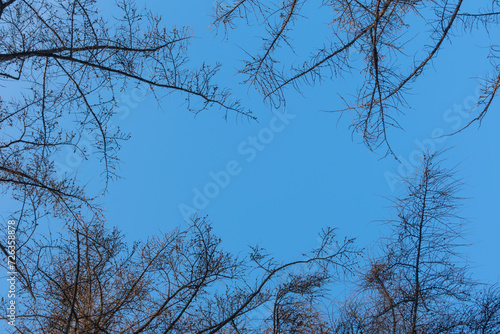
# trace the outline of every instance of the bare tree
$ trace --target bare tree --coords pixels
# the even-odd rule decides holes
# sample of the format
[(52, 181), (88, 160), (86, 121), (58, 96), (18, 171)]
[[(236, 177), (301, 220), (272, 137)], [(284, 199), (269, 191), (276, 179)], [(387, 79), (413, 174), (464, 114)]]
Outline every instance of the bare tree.
[(481, 333), (477, 329), (483, 326), (488, 329), (483, 333), (496, 333), (500, 328), (500, 323), (494, 320), (500, 316), (498, 305), (500, 301), (498, 293), (495, 289), (479, 294), (475, 293), (481, 285), (473, 280), (460, 252), (460, 248), (465, 245), (463, 219), (458, 215), (461, 204), (458, 194), (462, 184), (452, 169), (446, 169), (438, 158), (442, 152), (432, 154), (423, 154), (421, 168), (414, 177), (406, 178), (405, 194), (394, 201), (396, 219), (387, 222), (391, 230), (390, 237), (381, 240), (381, 256), (372, 255), (366, 270), (360, 277), (360, 293), (344, 305), (341, 316), (338, 320), (340, 332), (355, 333)]
[[(230, 114), (254, 117), (231, 98), (228, 91), (212, 83), (219, 66), (202, 65), (195, 69), (187, 67), (190, 33), (187, 28), (165, 29), (156, 15), (138, 11), (131, 0), (118, 1), (118, 8), (123, 16), (113, 20), (99, 13), (96, 0), (0, 0), (0, 81), (18, 94), (0, 100), (0, 181), (3, 195), (11, 195), (20, 205), (17, 216), (19, 241), (16, 268), (22, 293), (14, 331), (25, 333), (390, 333), (494, 333), (500, 331), (499, 291), (492, 287), (481, 292), (470, 278), (466, 266), (461, 266), (458, 248), (463, 244), (458, 191), (461, 185), (451, 170), (440, 168), (435, 154), (424, 156), (422, 169), (415, 179), (407, 179), (408, 193), (394, 202), (398, 218), (388, 223), (393, 229), (391, 237), (384, 241), (380, 257), (371, 256), (369, 269), (362, 275), (362, 292), (343, 307), (338, 317), (331, 321), (327, 288), (354, 269), (358, 253), (351, 240), (335, 241), (335, 230), (327, 229), (321, 235), (321, 246), (294, 262), (280, 262), (256, 246), (248, 257), (235, 256), (221, 249), (221, 242), (205, 219), (195, 217), (189, 226), (150, 238), (147, 242), (128, 246), (119, 230), (107, 228), (100, 207), (71, 174), (59, 179), (54, 161), (63, 148), (70, 148), (86, 159), (92, 157), (81, 142), (83, 132), (91, 134), (106, 184), (118, 176), (115, 171), (121, 142), (129, 137), (109, 122), (116, 114), (118, 92), (139, 85), (147, 87), (156, 98), (175, 92), (181, 93), (194, 113), (215, 107), (221, 109), (225, 118)], [(262, 52), (252, 56), (240, 72), (277, 105), (284, 102), (284, 87), (316, 82), (329, 70), (334, 77), (351, 67), (349, 52), (352, 48), (364, 55), (366, 79), (355, 101), (347, 106), (358, 113), (353, 128), (362, 133), (366, 144), (373, 148), (385, 143), (391, 153), (386, 129), (397, 125), (396, 116), (405, 107), (404, 92), (436, 56), (455, 26), (489, 28), (498, 23), (498, 1), (492, 1), (492, 9), (470, 14), (462, 11), (462, 1), (323, 1), (324, 8), (333, 9), (334, 42), (320, 48), (304, 65), (281, 72), (277, 50), (282, 45), (294, 46), (288, 38), (307, 1), (264, 2), (257, 0), (242, 0), (229, 5), (217, 4), (214, 24), (235, 29), (236, 18), (257, 16), (268, 28)], [(394, 60), (402, 58), (407, 19), (424, 16), (431, 22), (430, 44), (407, 72), (398, 70)], [(477, 107), (481, 107), (476, 120), (481, 122), (493, 102), (499, 83), (496, 47), (491, 48), (496, 74), (485, 82)], [(67, 223), (60, 233), (35, 234), (41, 220), (52, 216)], [(6, 246), (0, 242), (0, 248), (7, 256)]]
[(326, 230), (322, 235), (322, 244), (315, 250), (296, 261), (283, 263), (265, 254), (264, 249), (254, 248), (248, 258), (235, 256), (221, 250), (221, 240), (212, 233), (210, 224), (205, 218), (195, 218), (189, 226), (150, 238), (147, 242), (128, 247), (118, 229), (108, 230), (102, 222), (83, 224), (59, 235), (33, 240), (20, 251), (20, 269), (29, 279), (23, 282), (22, 291), (32, 290), (33, 294), (24, 294), (19, 303), (22, 307), (16, 318), (16, 331), (23, 333), (283, 333), (325, 333), (327, 320), (318, 303), (328, 284), (352, 271), (358, 251), (353, 247), (352, 240), (336, 241), (334, 230)]
[(499, 331), (500, 327), (500, 292), (497, 285), (484, 288), (476, 292), (473, 301), (469, 307), (465, 310), (464, 323), (468, 329), (472, 332), (480, 334), (495, 333)]
[[(220, 109), (226, 117), (230, 114), (254, 117), (229, 97), (229, 91), (211, 82), (220, 65), (211, 66), (204, 64), (197, 68), (188, 67), (188, 48), (191, 35), (187, 27), (167, 28), (162, 25), (160, 15), (137, 10), (132, 0), (121, 0), (117, 2), (118, 17), (100, 13), (96, 0), (33, 1), (11, 0), (0, 2), (0, 84), (9, 88), (0, 99), (0, 176), (1, 192), (20, 201), (20, 216), (34, 219), (47, 213), (68, 221), (76, 222), (83, 211), (90, 210), (98, 217), (100, 213), (92, 196), (88, 196), (72, 174), (58, 175), (55, 160), (65, 149), (70, 149), (84, 160), (95, 158), (102, 165), (104, 189), (110, 180), (116, 177), (117, 155), (121, 142), (129, 137), (110, 121), (117, 112), (118, 94), (124, 90), (140, 86), (159, 99), (167, 94), (178, 92), (185, 97), (190, 110), (194, 112), (215, 108)], [(91, 149), (82, 143), (84, 134), (92, 141)]]
[(467, 266), (463, 264), (460, 249), (464, 244), (464, 220), (458, 216), (461, 199), (458, 195), (461, 183), (452, 170), (443, 167), (438, 154), (423, 156), (421, 171), (414, 177), (407, 179), (406, 193), (394, 201), (396, 219), (387, 221), (392, 233), (381, 241), (380, 255), (368, 254), (366, 270), (359, 276), (359, 291), (353, 289), (352, 298), (336, 312), (329, 305), (333, 302), (329, 290), (354, 271), (360, 262), (353, 240), (336, 241), (335, 230), (327, 229), (322, 232), (319, 247), (296, 261), (282, 262), (270, 256), (261, 248), (253, 247), (248, 257), (236, 256), (222, 250), (220, 239), (212, 233), (210, 222), (204, 218), (194, 218), (187, 227), (152, 237), (144, 243), (136, 243), (129, 247), (117, 229), (109, 230), (101, 220), (79, 221), (56, 235), (31, 236), (29, 230), (18, 231), (20, 242), (17, 259), (21, 296), (14, 330), (23, 333), (298, 333), (497, 333), (500, 328), (500, 295), (496, 286), (488, 287), (472, 280)]
[[(300, 31), (308, 29), (304, 7), (318, 5), (309, 1), (301, 0), (272, 1), (242, 0), (229, 2), (220, 0), (215, 7), (213, 25), (217, 28), (223, 28), (227, 34), (242, 21), (260, 34), (264, 42), (260, 51), (246, 50), (249, 58), (238, 72), (245, 76), (247, 83), (254, 86), (272, 103), (277, 106), (285, 102), (285, 88), (290, 86), (298, 90), (304, 85), (314, 84), (328, 78), (338, 78), (354, 68), (360, 68), (364, 75), (358, 91), (352, 95), (356, 98), (342, 97), (347, 106), (343, 109), (333, 108), (337, 111), (353, 111), (353, 130), (361, 135), (365, 144), (372, 150), (384, 144), (388, 153), (393, 153), (388, 138), (388, 128), (399, 127), (398, 116), (408, 108), (405, 97), (412, 84), (429, 66), (449, 40), (454, 37), (453, 32), (467, 32), (474, 29), (491, 30), (497, 29), (500, 17), (500, 2), (491, 0), (489, 8), (477, 9), (477, 13), (465, 11), (463, 0), (448, 1), (355, 0), (323, 1), (319, 8), (311, 9), (322, 21), (327, 14), (328, 34), (311, 27), (309, 34), (322, 37), (325, 43), (310, 51), (310, 56), (304, 56), (304, 50), (296, 50), (295, 46), (300, 37), (295, 30), (300, 21)], [(482, 120), (490, 108), (499, 88), (500, 78), (498, 45), (491, 45), (492, 75), (484, 80), (479, 100), (471, 110), (478, 115), (466, 127), (474, 122)], [(416, 34), (427, 33), (426, 38), (414, 39)], [(357, 61), (352, 54), (361, 54), (363, 62)], [(265, 26), (265, 31), (258, 30), (257, 26)], [(473, 7), (481, 6), (480, 2), (474, 2)], [(316, 15), (310, 24), (317, 24)], [(289, 65), (290, 58), (298, 60)], [(294, 58), (295, 50), (299, 56)]]

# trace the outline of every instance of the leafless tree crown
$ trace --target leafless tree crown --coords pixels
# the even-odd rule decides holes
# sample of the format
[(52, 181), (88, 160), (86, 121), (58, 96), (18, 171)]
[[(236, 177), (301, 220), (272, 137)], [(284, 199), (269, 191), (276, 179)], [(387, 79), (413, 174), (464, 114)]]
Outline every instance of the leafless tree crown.
[[(365, 144), (372, 150), (384, 144), (388, 153), (393, 153), (388, 137), (388, 130), (392, 127), (399, 127), (398, 116), (408, 108), (405, 98), (412, 84), (430, 65), (447, 42), (458, 34), (477, 29), (497, 31), (500, 17), (500, 3), (496, 1), (486, 2), (487, 7), (480, 8), (481, 4), (475, 3), (467, 8), (462, 0), (446, 1), (355, 0), (323, 1), (318, 9), (317, 4), (303, 0), (270, 1), (250, 0), (235, 1), (219, 1), (215, 7), (213, 25), (229, 34), (242, 21), (263, 38), (261, 51), (247, 50), (248, 58), (239, 72), (246, 77), (246, 83), (256, 87), (270, 102), (277, 106), (285, 102), (285, 88), (290, 86), (298, 90), (305, 85), (313, 84), (327, 78), (337, 78), (354, 68), (360, 68), (364, 76), (354, 98), (342, 97), (347, 106), (343, 109), (332, 107), (335, 111), (352, 112), (353, 130), (361, 135)], [(325, 43), (310, 51), (309, 58), (299, 58), (295, 65), (287, 63), (295, 49), (296, 40), (305, 35), (315, 35), (323, 33), (312, 28), (305, 33), (308, 23), (304, 19), (307, 6), (311, 6), (315, 16), (309, 18), (310, 25), (316, 26), (316, 18), (328, 15), (329, 35), (324, 37)], [(476, 116), (467, 126), (484, 118), (497, 93), (500, 81), (498, 45), (492, 43), (490, 57), (492, 68), (491, 75), (484, 79), (480, 96), (476, 104), (470, 111), (474, 111)], [(359, 54), (364, 59), (362, 63), (355, 61), (353, 54)], [(425, 38), (413, 39), (418, 34), (427, 34)], [(265, 26), (265, 32), (258, 30), (258, 26)]]
[[(55, 160), (66, 150), (74, 151), (83, 161), (95, 157), (102, 166), (104, 185), (117, 176), (118, 151), (122, 141), (130, 137), (110, 121), (116, 113), (121, 92), (137, 87), (159, 98), (173, 92), (180, 92), (186, 98), (189, 109), (196, 112), (206, 109), (220, 108), (226, 116), (232, 113), (254, 118), (229, 96), (229, 91), (216, 85), (212, 81), (220, 66), (203, 65), (193, 69), (188, 66), (188, 45), (192, 33), (185, 27), (167, 29), (161, 22), (161, 18), (150, 12), (138, 11), (131, 0), (121, 0), (117, 2), (118, 17), (100, 14), (96, 0), (32, 1), (0, 1), (0, 85), (9, 88), (9, 98), (4, 93), (0, 99), (0, 180), (3, 192), (12, 192), (14, 197), (24, 203), (43, 203), (52, 213), (66, 211), (76, 216), (79, 208), (91, 206), (91, 198), (85, 197), (83, 188), (75, 183), (74, 175), (58, 175)], [(81, 143), (88, 138), (92, 147)]]

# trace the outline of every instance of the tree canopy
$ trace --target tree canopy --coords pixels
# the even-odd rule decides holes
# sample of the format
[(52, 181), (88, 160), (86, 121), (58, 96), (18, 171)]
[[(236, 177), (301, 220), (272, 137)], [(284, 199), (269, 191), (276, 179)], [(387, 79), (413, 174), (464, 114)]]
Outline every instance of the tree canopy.
[[(468, 221), (460, 216), (463, 184), (458, 173), (443, 157), (447, 152), (422, 151), (420, 165), (413, 175), (402, 176), (405, 187), (392, 201), (392, 217), (385, 222), (388, 229), (375, 250), (364, 250), (354, 239), (338, 237), (336, 228), (326, 227), (320, 232), (318, 247), (289, 261), (280, 260), (258, 246), (251, 247), (248, 255), (225, 251), (207, 216), (195, 215), (181, 227), (155, 235), (142, 242), (127, 243), (124, 232), (106, 219), (104, 204), (93, 194), (89, 194), (78, 175), (57, 173), (56, 159), (63, 149), (70, 149), (84, 159), (98, 161), (105, 195), (109, 182), (118, 179), (119, 149), (130, 136), (112, 123), (118, 112), (118, 93), (142, 86), (161, 103), (166, 95), (178, 92), (186, 101), (186, 109), (195, 114), (208, 110), (218, 110), (227, 120), (228, 114), (256, 121), (257, 117), (216, 80), (223, 63), (193, 65), (189, 62), (192, 33), (189, 27), (167, 27), (156, 13), (137, 9), (133, 0), (120, 0), (115, 4), (120, 16), (107, 15), (97, 0), (0, 0), (0, 82), (10, 90), (0, 97), (0, 184), (2, 195), (15, 201), (17, 207), (11, 215), (17, 223), (15, 243), (1, 239), (0, 247), (6, 260), (0, 265), (9, 272), (15, 272), (20, 290), (15, 326), (9, 327), (11, 333), (434, 333), (500, 333), (500, 289), (494, 284), (475, 281), (471, 269), (462, 256), (470, 242), (464, 237)], [(232, 2), (216, 1), (211, 25), (230, 41), (232, 32), (244, 25), (261, 36), (261, 50), (244, 49), (248, 56), (237, 74), (244, 76), (243, 85), (256, 88), (272, 108), (280, 110), (287, 103), (288, 87), (298, 89), (349, 74), (356, 67), (365, 75), (353, 97), (341, 97), (347, 106), (339, 111), (353, 115), (352, 127), (372, 151), (381, 147), (394, 156), (388, 129), (396, 126), (408, 106), (406, 99), (413, 84), (454, 37), (475, 30), (487, 32), (498, 27), (500, 1), (494, 0), (485, 6), (456, 1), (346, 0), (322, 2), (317, 10), (328, 15), (328, 37), (304, 59), (290, 57), (297, 48), (293, 36), (308, 1), (289, 0), (281, 1), (240, 0)], [(476, 122), (480, 123), (494, 104), (500, 81), (497, 44), (490, 46), (491, 75), (482, 81), (479, 97), (469, 111), (475, 116), (459, 132)], [(330, 293), (339, 286), (349, 291), (345, 300)], [(48, 226), (39, 226), (46, 216), (57, 223), (57, 233)], [(92, 153), (82, 138), (91, 138)], [(2, 304), (7, 311), (10, 301), (2, 298)], [(362, 56), (361, 62), (352, 58), (353, 52)], [(6, 311), (0, 319), (12, 322)], [(426, 36), (416, 38), (423, 27)]]
[[(346, 108), (331, 107), (330, 110), (349, 113), (353, 118), (352, 130), (360, 134), (368, 148), (374, 150), (381, 146), (386, 149), (388, 154), (393, 154), (388, 131), (392, 127), (399, 127), (399, 119), (410, 107), (406, 101), (414, 82), (431, 67), (433, 60), (439, 56), (439, 51), (461, 35), (478, 30), (486, 32), (497, 29), (500, 17), (500, 1), (475, 2), (467, 5), (463, 0), (451, 1), (425, 1), (361, 0), (322, 1), (320, 5), (304, 0), (271, 1), (249, 0), (229, 2), (220, 1), (216, 4), (213, 25), (230, 36), (232, 31), (246, 25), (263, 39), (261, 50), (245, 49), (248, 55), (238, 72), (245, 77), (245, 83), (256, 88), (266, 100), (277, 107), (286, 102), (286, 91), (289, 87), (299, 91), (305, 86), (317, 84), (327, 80), (334, 80), (358, 70), (364, 74), (358, 90), (342, 97)], [(480, 97), (469, 110), (475, 117), (464, 128), (484, 118), (497, 94), (500, 82), (499, 46), (492, 40), (489, 59), (477, 59), (477, 62), (491, 61), (491, 71), (489, 76), (483, 79)], [(309, 56), (295, 55), (296, 44), (300, 42), (296, 29), (310, 29), (310, 33), (323, 42), (309, 51)], [(325, 20), (326, 32), (316, 29), (317, 21), (303, 13), (308, 6), (320, 6), (313, 13)], [(359, 54), (362, 61), (358, 62), (354, 54)]]

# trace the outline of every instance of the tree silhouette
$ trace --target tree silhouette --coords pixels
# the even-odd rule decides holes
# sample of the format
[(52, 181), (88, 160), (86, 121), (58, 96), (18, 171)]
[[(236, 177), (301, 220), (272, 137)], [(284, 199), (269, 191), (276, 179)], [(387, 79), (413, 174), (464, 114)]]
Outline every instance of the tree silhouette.
[[(96, 0), (34, 1), (14, 0), (0, 2), (0, 81), (9, 87), (10, 98), (0, 97), (0, 181), (3, 192), (20, 201), (23, 209), (21, 216), (37, 216), (32, 212), (44, 208), (52, 214), (60, 214), (61, 219), (76, 221), (82, 210), (91, 210), (99, 214), (95, 203), (71, 174), (59, 175), (54, 160), (67, 148), (85, 160), (95, 157), (102, 165), (104, 186), (105, 190), (109, 180), (116, 178), (117, 153), (122, 143), (129, 136), (109, 122), (117, 113), (118, 93), (141, 85), (157, 98), (177, 91), (186, 98), (189, 109), (195, 112), (215, 108), (221, 109), (226, 116), (231, 113), (252, 117), (237, 101), (232, 101), (227, 90), (211, 82), (220, 65), (212, 66), (204, 64), (198, 68), (188, 68), (188, 46), (191, 36), (188, 27), (166, 29), (162, 24), (158, 15), (137, 10), (132, 0), (121, 0), (116, 3), (120, 16), (115, 18), (99, 13)], [(84, 137), (89, 138), (91, 147), (84, 145)]]
[[(357, 91), (342, 98), (346, 105), (345, 109), (329, 108), (339, 111), (352, 113), (354, 132), (359, 133), (368, 147), (375, 150), (383, 144), (389, 154), (393, 154), (387, 131), (392, 127), (399, 127), (398, 118), (408, 107), (406, 97), (412, 85), (424, 71), (428, 69), (443, 47), (460, 32), (465, 33), (475, 30), (486, 31), (498, 29), (500, 14), (500, 1), (485, 2), (486, 8), (481, 8), (483, 2), (476, 2), (465, 10), (464, 0), (448, 1), (350, 0), (323, 1), (319, 8), (311, 9), (315, 15), (309, 23), (305, 20), (307, 7), (316, 5), (304, 0), (271, 1), (241, 0), (230, 3), (218, 1), (215, 6), (213, 25), (229, 34), (243, 22), (262, 38), (263, 42), (261, 50), (246, 49), (248, 57), (239, 73), (245, 76), (245, 82), (259, 90), (266, 99), (277, 107), (285, 102), (285, 89), (289, 86), (299, 90), (305, 85), (312, 85), (324, 80), (347, 76), (352, 69), (360, 70), (364, 75)], [(500, 77), (498, 46), (492, 41), (490, 57), (492, 65), (491, 75), (483, 80), (480, 97), (475, 105), (469, 110), (477, 115), (466, 127), (484, 118), (498, 92)], [(309, 34), (321, 38), (325, 41), (304, 58), (301, 48), (295, 63), (289, 64), (301, 36), (296, 32), (310, 29)], [(327, 14), (328, 34), (317, 28), (317, 20), (323, 20)], [(363, 61), (357, 61), (353, 54), (359, 54)], [(425, 38), (414, 38), (425, 33)], [(258, 30), (262, 25), (266, 31)], [(469, 12), (478, 8), (476, 12)]]
[(440, 158), (441, 152), (431, 154), (424, 154), (420, 169), (414, 176), (405, 179), (405, 193), (394, 201), (395, 219), (386, 221), (391, 230), (390, 236), (380, 241), (380, 256), (371, 254), (367, 268), (360, 276), (359, 284), (361, 292), (345, 304), (339, 322), (339, 332), (354, 333), (495, 333), (500, 329), (498, 301), (500, 296), (494, 287), (481, 292), (481, 285), (473, 280), (460, 252), (460, 248), (465, 246), (463, 220), (459, 215), (461, 198), (457, 196), (462, 184), (452, 169), (445, 168)]
[[(195, 113), (216, 107), (224, 116), (255, 117), (213, 81), (221, 65), (188, 67), (190, 31), (187, 27), (167, 29), (156, 14), (137, 10), (132, 0), (121, 0), (116, 4), (122, 16), (114, 19), (99, 12), (96, 0), (0, 0), (0, 81), (9, 87), (10, 98), (0, 98), (0, 182), (2, 194), (10, 196), (20, 205), (16, 216), (18, 242), (16, 266), (21, 294), (14, 332), (23, 333), (438, 333), (500, 333), (500, 289), (474, 281), (461, 256), (465, 220), (459, 216), (461, 183), (453, 169), (445, 169), (439, 153), (425, 153), (419, 173), (406, 179), (406, 193), (394, 201), (395, 218), (386, 223), (392, 229), (389, 237), (381, 240), (378, 254), (369, 254), (351, 298), (336, 311), (328, 304), (336, 302), (328, 292), (346, 278), (362, 263), (352, 239), (336, 240), (335, 229), (324, 229), (318, 247), (294, 261), (282, 262), (255, 246), (247, 257), (224, 251), (207, 218), (194, 217), (186, 226), (149, 238), (146, 242), (127, 245), (120, 230), (110, 228), (95, 197), (89, 196), (75, 175), (58, 175), (55, 160), (62, 150), (69, 148), (85, 159), (95, 159), (102, 164), (103, 189), (117, 176), (118, 151), (128, 135), (110, 123), (117, 112), (120, 91), (140, 86), (147, 89), (156, 98), (176, 92), (186, 98), (188, 109)], [(352, 49), (364, 56), (363, 70), (366, 77), (355, 98), (344, 111), (355, 111), (354, 128), (372, 150), (384, 144), (392, 154), (387, 128), (398, 127), (397, 116), (404, 111), (406, 93), (457, 30), (490, 29), (498, 25), (500, 1), (491, 1), (491, 8), (467, 13), (462, 0), (450, 1), (346, 0), (322, 2), (322, 7), (331, 10), (332, 41), (320, 47), (301, 65), (282, 70), (280, 47), (286, 45), (293, 49), (292, 33), (307, 1), (288, 0), (282, 1), (239, 0), (231, 4), (217, 2), (213, 26), (225, 28), (228, 35), (241, 18), (251, 25), (256, 17), (267, 29), (262, 50), (250, 53), (240, 73), (277, 107), (285, 102), (285, 88), (312, 84), (328, 76), (337, 77), (354, 66), (350, 57)], [(484, 118), (496, 97), (500, 80), (497, 46), (491, 45), (491, 59), (495, 74), (485, 80), (475, 108), (476, 116), (466, 127)], [(412, 19), (431, 26), (425, 45), (411, 45)], [(47, 217), (64, 222), (61, 231), (53, 234), (48, 227), (41, 234), (39, 225)], [(95, 156), (81, 140), (84, 136), (91, 139)], [(9, 251), (2, 240), (0, 248), (6, 257)], [(8, 321), (5, 311), (0, 318)]]
[(81, 225), (51, 238), (39, 238), (25, 245), (19, 255), (19, 270), (30, 279), (22, 282), (22, 291), (32, 290), (32, 295), (25, 294), (18, 304), (23, 306), (16, 316), (16, 331), (29, 333), (312, 333), (326, 327), (327, 320), (318, 303), (328, 284), (348, 274), (354, 266), (358, 252), (353, 246), (352, 240), (336, 241), (334, 230), (324, 230), (319, 247), (296, 261), (283, 263), (265, 254), (264, 249), (254, 248), (248, 257), (235, 256), (222, 250), (220, 239), (211, 232), (211, 223), (204, 218), (195, 218), (187, 227), (152, 237), (146, 243), (137, 243), (130, 247), (124, 242), (122, 234), (116, 229), (107, 229), (103, 223), (97, 221)]

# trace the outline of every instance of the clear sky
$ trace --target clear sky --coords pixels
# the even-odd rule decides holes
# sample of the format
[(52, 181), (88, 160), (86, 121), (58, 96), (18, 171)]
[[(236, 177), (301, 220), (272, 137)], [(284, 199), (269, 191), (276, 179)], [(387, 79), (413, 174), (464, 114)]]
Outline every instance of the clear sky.
[[(250, 245), (258, 244), (282, 259), (290, 259), (316, 246), (316, 234), (326, 226), (338, 227), (340, 236), (356, 237), (360, 246), (369, 248), (384, 230), (375, 220), (390, 218), (389, 201), (383, 198), (398, 195), (398, 186), (389, 176), (400, 167), (394, 158), (381, 159), (384, 152), (371, 153), (348, 128), (351, 117), (348, 113), (339, 121), (338, 115), (321, 111), (342, 108), (337, 92), (350, 93), (360, 84), (358, 71), (341, 79), (304, 89), (302, 95), (289, 91), (285, 118), (278, 118), (253, 90), (238, 85), (243, 78), (233, 74), (245, 56), (244, 49), (259, 46), (258, 30), (246, 29), (231, 32), (228, 42), (223, 35), (216, 36), (208, 29), (212, 5), (209, 1), (155, 2), (148, 1), (147, 7), (163, 16), (166, 24), (191, 25), (195, 36), (192, 46), (193, 65), (202, 61), (223, 63), (224, 69), (219, 77), (220, 83), (229, 87), (258, 118), (258, 123), (230, 117), (225, 121), (221, 112), (214, 110), (205, 111), (196, 117), (185, 110), (182, 96), (174, 95), (165, 98), (158, 103), (151, 95), (142, 99), (139, 91), (124, 92), (122, 119), (117, 119), (116, 124), (133, 135), (120, 153), (123, 162), (120, 173), (124, 178), (111, 185), (109, 193), (103, 200), (111, 224), (119, 225), (130, 239), (143, 239), (159, 230), (168, 230), (183, 223), (184, 218), (180, 209), (201, 208), (200, 215), (208, 215), (228, 250), (245, 253)], [(400, 160), (410, 161), (419, 146), (456, 147), (448, 153), (450, 166), (460, 162), (460, 174), (468, 185), (463, 194), (467, 198), (463, 215), (471, 219), (469, 240), (473, 244), (467, 252), (478, 278), (496, 282), (500, 275), (497, 257), (500, 253), (498, 208), (500, 203), (499, 114), (497, 100), (479, 130), (474, 126), (456, 136), (438, 140), (432, 138), (441, 131), (452, 132), (472, 118), (462, 110), (476, 95), (477, 81), (473, 77), (483, 77), (492, 71), (486, 58), (490, 42), (487, 36), (478, 33), (471, 36), (454, 38), (451, 45), (448, 41), (433, 64), (412, 88), (408, 101), (413, 108), (398, 119), (405, 130), (390, 131), (391, 141)], [(310, 31), (301, 26), (294, 36), (299, 47), (315, 40)], [(314, 12), (311, 8), (310, 19), (304, 22), (314, 28), (323, 18), (312, 20)], [(199, 193), (205, 193), (214, 198), (201, 199)], [(93, 173), (79, 168), (82, 175)], [(495, 33), (490, 35), (493, 40), (499, 36)], [(251, 140), (258, 140), (253, 149)]]
[[(359, 70), (355, 69), (343, 78), (304, 88), (300, 94), (288, 89), (286, 109), (277, 116), (254, 90), (239, 84), (244, 78), (234, 74), (246, 56), (245, 49), (253, 51), (260, 46), (260, 29), (245, 28), (231, 32), (228, 40), (209, 29), (211, 11), (214, 4), (210, 1), (143, 1), (137, 2), (163, 17), (167, 26), (191, 25), (194, 36), (191, 47), (192, 64), (221, 62), (224, 68), (216, 79), (223, 86), (230, 87), (237, 98), (258, 117), (258, 123), (230, 115), (226, 121), (218, 109), (204, 111), (196, 116), (185, 109), (184, 96), (172, 93), (159, 101), (136, 90), (125, 91), (121, 97), (122, 108), (113, 123), (132, 135), (119, 154), (122, 161), (119, 172), (123, 178), (111, 184), (108, 193), (100, 199), (106, 211), (109, 224), (119, 226), (129, 241), (143, 240), (159, 231), (165, 231), (184, 224), (185, 215), (191, 208), (198, 209), (201, 216), (208, 215), (227, 250), (244, 254), (250, 245), (259, 245), (278, 258), (288, 261), (317, 246), (317, 233), (327, 226), (338, 228), (339, 237), (355, 237), (359, 247), (369, 249), (385, 231), (379, 220), (391, 217), (389, 197), (398, 195), (399, 185), (392, 177), (402, 167), (393, 157), (383, 158), (384, 150), (370, 152), (350, 130), (351, 115), (346, 114), (339, 120), (339, 114), (324, 112), (344, 107), (337, 93), (351, 94), (361, 83)], [(401, 161), (411, 161), (420, 147), (455, 147), (448, 152), (449, 166), (459, 163), (459, 173), (467, 184), (462, 195), (467, 198), (462, 215), (470, 219), (468, 240), (472, 243), (467, 252), (475, 277), (491, 283), (499, 281), (500, 227), (500, 130), (500, 99), (493, 104), (480, 129), (475, 125), (455, 136), (435, 139), (436, 134), (453, 132), (473, 118), (463, 110), (477, 97), (478, 79), (491, 74), (492, 69), (487, 57), (491, 40), (498, 42), (500, 35), (496, 30), (488, 35), (475, 33), (446, 42), (438, 57), (413, 86), (407, 99), (411, 109), (397, 119), (405, 130), (390, 130), (390, 142)], [(293, 35), (299, 54), (306, 55), (303, 50), (320, 45), (323, 37), (311, 32), (324, 31), (327, 14), (318, 14), (312, 5), (308, 10), (309, 18), (300, 24)], [(73, 161), (71, 153), (63, 152), (58, 162), (70, 172), (78, 173), (91, 191), (103, 189), (99, 175), (102, 167)], [(3, 220), (8, 218), (9, 201), (2, 200), (0, 205)], [(12, 87), (2, 87), (2, 93), (12, 91)], [(1, 282), (0, 287), (5, 291), (6, 282)]]
[[(360, 84), (359, 70), (354, 69), (352, 74), (302, 90), (302, 95), (289, 90), (286, 115), (277, 116), (252, 89), (239, 85), (243, 78), (234, 74), (246, 55), (244, 50), (259, 47), (261, 30), (244, 29), (231, 32), (229, 42), (209, 29), (212, 1), (191, 1), (145, 2), (148, 8), (163, 16), (165, 25), (190, 25), (196, 38), (192, 42), (193, 65), (203, 62), (224, 64), (223, 70), (217, 78), (221, 85), (229, 87), (258, 118), (258, 123), (231, 116), (225, 121), (221, 112), (215, 109), (203, 112), (196, 116), (186, 110), (183, 96), (174, 94), (157, 101), (151, 96), (143, 97), (141, 91), (124, 91), (121, 111), (113, 122), (133, 135), (120, 152), (122, 162), (119, 173), (123, 178), (111, 184), (108, 194), (101, 199), (110, 225), (118, 225), (130, 240), (143, 240), (160, 230), (169, 230), (184, 223), (183, 211), (201, 208), (199, 214), (209, 216), (226, 249), (236, 252), (247, 252), (248, 246), (258, 244), (280, 259), (289, 260), (317, 246), (317, 233), (326, 226), (337, 227), (340, 236), (357, 237), (359, 247), (369, 247), (385, 230), (376, 220), (390, 217), (388, 197), (398, 195), (398, 185), (390, 176), (401, 167), (393, 157), (382, 159), (384, 151), (370, 152), (349, 129), (351, 115), (347, 114), (339, 120), (338, 114), (323, 112), (344, 107), (336, 93), (353, 93)], [(471, 219), (469, 241), (473, 244), (467, 252), (477, 278), (494, 282), (500, 278), (498, 262), (500, 226), (498, 210), (500, 202), (499, 152), (500, 144), (498, 101), (492, 106), (479, 131), (475, 125), (458, 135), (441, 139), (432, 139), (439, 131), (452, 132), (472, 118), (462, 110), (475, 97), (478, 83), (475, 79), (491, 73), (491, 66), (487, 60), (489, 39), (498, 40), (499, 35), (496, 31), (489, 37), (478, 33), (471, 36), (454, 38), (451, 45), (448, 41), (437, 58), (412, 88), (407, 99), (412, 108), (398, 119), (405, 130), (390, 131), (390, 139), (397, 155), (403, 161), (410, 161), (420, 146), (455, 147), (448, 153), (450, 166), (460, 162), (460, 173), (467, 185), (462, 195), (467, 198), (463, 215)], [(320, 46), (321, 38), (310, 33), (327, 19), (325, 15), (317, 15), (311, 6), (309, 18), (297, 30), (294, 37), (299, 47)], [(89, 190), (102, 187), (96, 167), (72, 162), (68, 153), (61, 156), (60, 162), (89, 181)], [(205, 201), (199, 193), (209, 193)]]

